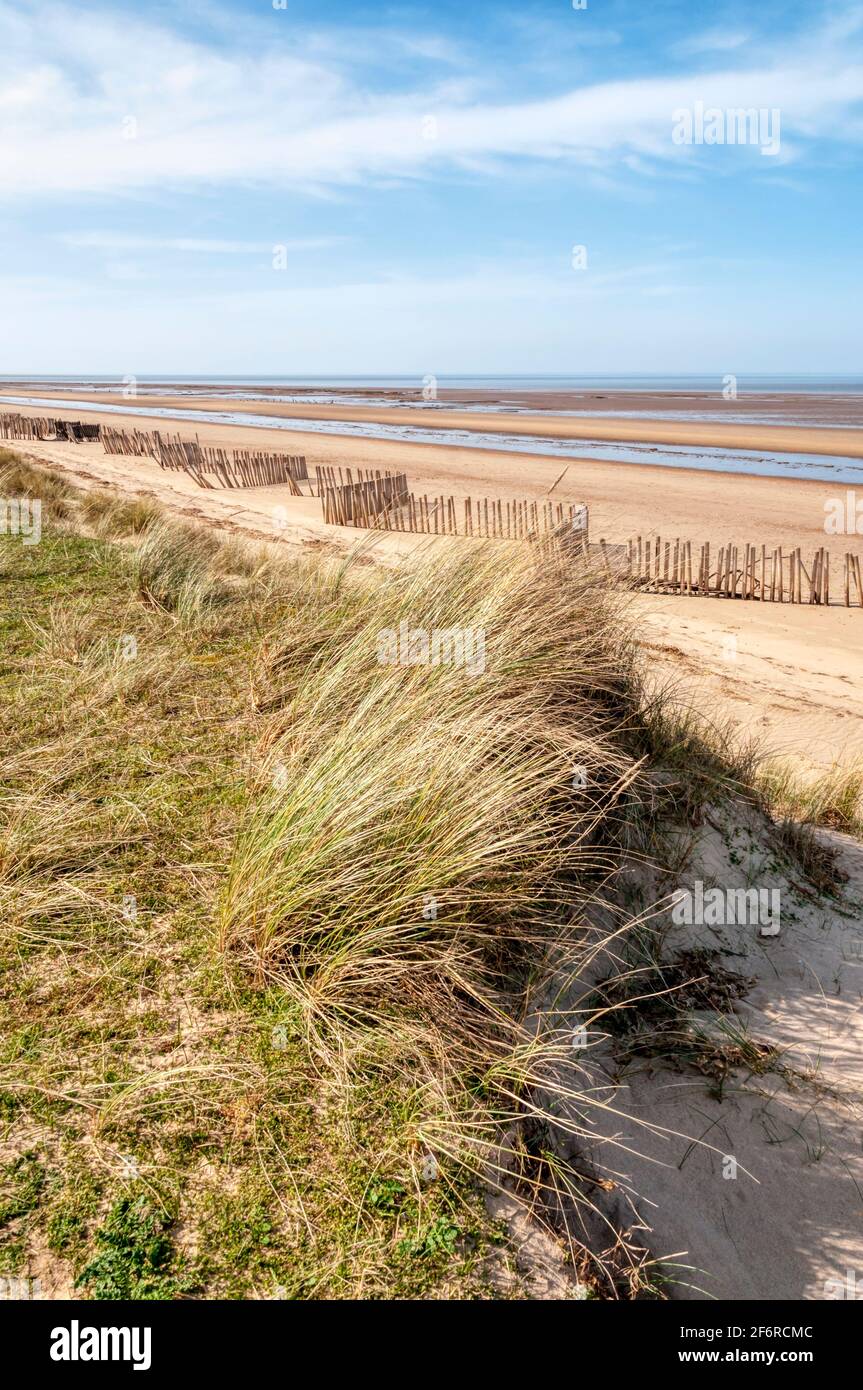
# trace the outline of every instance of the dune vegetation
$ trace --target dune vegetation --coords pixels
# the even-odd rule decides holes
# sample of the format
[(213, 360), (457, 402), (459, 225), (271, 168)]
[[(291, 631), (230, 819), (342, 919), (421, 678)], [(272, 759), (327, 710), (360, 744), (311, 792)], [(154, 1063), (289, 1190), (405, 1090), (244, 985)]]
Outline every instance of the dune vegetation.
[[(635, 1248), (604, 1261), (573, 1237), (566, 1209), (590, 1198), (577, 1167), (557, 1157), (553, 1133), (603, 1129), (603, 1103), (572, 1050), (565, 984), (640, 923), (618, 881), (624, 863), (666, 867), (678, 851), (678, 833), (715, 797), (775, 795), (797, 814), (788, 786), (679, 710), (669, 695), (645, 695), (624, 596), (552, 546), (434, 544), (397, 569), (377, 566), (363, 544), (346, 560), (179, 526), (149, 501), (72, 488), (58, 473), (3, 456), (0, 495), (43, 499), (43, 538), (37, 546), (0, 536), (0, 677), (3, 729), (0, 784), (0, 957), (4, 1017), (0, 1087), (0, 1274), (33, 1277), (80, 1297), (523, 1297), (528, 1291), (514, 1231), (487, 1199), (498, 1188), (560, 1243), (576, 1296), (657, 1296), (662, 1280)], [(382, 633), (482, 634), (483, 665), (382, 660)], [(826, 799), (850, 822), (859, 814), (860, 780)]]

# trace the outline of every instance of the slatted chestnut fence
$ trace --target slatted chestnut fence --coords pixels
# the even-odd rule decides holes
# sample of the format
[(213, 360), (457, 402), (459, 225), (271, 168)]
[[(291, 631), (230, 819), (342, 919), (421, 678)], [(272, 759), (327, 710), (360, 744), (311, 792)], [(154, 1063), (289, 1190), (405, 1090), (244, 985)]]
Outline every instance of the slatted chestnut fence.
[(294, 496), (302, 495), (297, 480), (308, 477), (305, 456), (294, 456), (234, 449), (230, 458), (225, 450), (212, 447), (203, 447), (201, 469), (214, 473), (222, 485), (229, 488), (263, 486), (287, 485)]
[(0, 417), (0, 438), (28, 440), (42, 440), (51, 438), (55, 436), (54, 421), (43, 418), (27, 417), (12, 413), (2, 413)]
[(88, 424), (83, 422), (44, 417), (30, 417), (12, 413), (2, 413), (0, 417), (0, 438), (35, 441), (65, 440), (69, 442), (81, 442), (98, 440), (100, 428), (98, 424)]
[(154, 457), (161, 468), (170, 470), (203, 471), (203, 454), (197, 436), (194, 441), (183, 441), (179, 434), (174, 436), (168, 435), (164, 436), (158, 430), (154, 434)]
[(218, 485), (230, 488), (287, 485), (294, 496), (301, 495), (297, 482), (308, 478), (306, 457), (279, 453), (234, 449), (230, 454), (224, 449), (201, 445), (197, 435), (194, 441), (183, 440), (179, 435), (163, 435), (158, 431), (125, 431), (102, 425), (101, 436), (106, 452), (130, 456), (152, 456), (162, 468), (184, 470), (202, 487), (211, 488), (216, 486), (207, 475), (214, 474)]
[(100, 430), (100, 438), (105, 452), (112, 455), (134, 456), (138, 457), (149, 456), (156, 457), (156, 436), (154, 432), (146, 431), (116, 429), (102, 423)]
[[(535, 539), (542, 535), (577, 535), (580, 542), (587, 543), (588, 511), (584, 505), (500, 498), (464, 498), (459, 506), (454, 497), (418, 495), (407, 491), (407, 480), (404, 474), (338, 484), (324, 482), (319, 469), (325, 522), (411, 533), (502, 539)], [(393, 495), (386, 497), (387, 484)]]
[[(463, 530), (455, 525), (451, 534), (501, 539), (523, 539), (534, 540), (543, 535), (571, 536), (586, 545), (588, 540), (588, 508), (583, 504), (555, 502), (544, 500), (499, 499), (485, 497), (464, 499)], [(448, 511), (456, 521), (456, 508), (452, 499), (446, 499)]]
[[(807, 567), (800, 548), (769, 548), (752, 544), (720, 546), (713, 551), (708, 541), (694, 554), (692, 542), (639, 536), (617, 550), (612, 567), (640, 589), (654, 592), (785, 603), (827, 605), (830, 601), (831, 553), (824, 547), (818, 548)], [(863, 603), (863, 576), (859, 557), (847, 552), (842, 558), (843, 570), (842, 592), (845, 606)], [(609, 554), (601, 541), (607, 560)]]
[(234, 461), (242, 460), (272, 471), (274, 480), (278, 481), (277, 475), (281, 469), (297, 481), (308, 480), (308, 471), (306, 458), (302, 455), (291, 455), (278, 452), (272, 452), (241, 450), (235, 449), (233, 453)]
[(337, 484), (325, 480), (334, 470), (318, 469), (317, 483), (323, 507), (323, 518), (326, 523), (386, 529), (386, 517), (406, 504), (409, 497), (406, 474), (400, 473), (359, 470), (357, 481), (353, 480), (352, 470), (347, 470), (347, 481)]
[(98, 441), (100, 434), (100, 425), (96, 423), (90, 423), (78, 421), (58, 420), (56, 424), (57, 428), (57, 437), (61, 439), (65, 438), (69, 442), (93, 442)]
[[(377, 470), (368, 470), (358, 469), (355, 476), (352, 470), (320, 465), (315, 467), (315, 478), (309, 481), (312, 494), (322, 499), (325, 491), (354, 486), (358, 483), (376, 483), (384, 479), (405, 479), (406, 475), (389, 469)], [(388, 492), (385, 500), (389, 500)]]

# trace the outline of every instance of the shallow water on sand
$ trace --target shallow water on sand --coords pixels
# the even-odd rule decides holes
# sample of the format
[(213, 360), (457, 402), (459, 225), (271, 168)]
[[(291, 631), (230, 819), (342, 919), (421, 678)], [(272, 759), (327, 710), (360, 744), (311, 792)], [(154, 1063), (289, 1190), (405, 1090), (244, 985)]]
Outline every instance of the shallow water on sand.
[(451, 446), (568, 458), (595, 458), (612, 462), (635, 463), (762, 476), (792, 477), (841, 484), (863, 484), (863, 460), (840, 456), (734, 449), (710, 446), (662, 445), (508, 435), (505, 431), (448, 429), (396, 424), (277, 417), (241, 412), (170, 408), (66, 399), (61, 401), (31, 396), (2, 396), (0, 404), (33, 406), (46, 409), (52, 416), (74, 410), (130, 415), (153, 419), (222, 424)]

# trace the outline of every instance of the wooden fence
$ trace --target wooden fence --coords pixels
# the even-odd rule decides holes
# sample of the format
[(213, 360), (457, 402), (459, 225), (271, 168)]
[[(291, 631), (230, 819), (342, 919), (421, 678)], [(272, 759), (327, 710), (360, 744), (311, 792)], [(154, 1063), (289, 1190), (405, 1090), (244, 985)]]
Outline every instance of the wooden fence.
[(200, 468), (215, 475), (222, 485), (229, 488), (263, 486), (287, 485), (294, 496), (302, 495), (297, 481), (308, 477), (305, 457), (234, 449), (230, 458), (224, 449), (205, 446), (200, 449), (201, 461)]
[(185, 442), (179, 435), (163, 435), (158, 431), (154, 431), (154, 458), (161, 468), (171, 470), (200, 471), (203, 463), (201, 447), (197, 439)]
[(55, 421), (44, 418), (26, 417), (12, 413), (2, 413), (0, 417), (0, 438), (26, 440), (46, 440), (56, 436)]
[(193, 441), (184, 440), (178, 435), (164, 435), (158, 431), (125, 431), (102, 425), (101, 434), (103, 445), (108, 453), (130, 456), (152, 456), (162, 468), (187, 471), (201, 487), (210, 488), (216, 486), (207, 475), (213, 473), (219, 485), (230, 488), (287, 485), (293, 495), (301, 495), (297, 482), (308, 478), (306, 457), (236, 448), (229, 453), (224, 449), (201, 445), (198, 437)]
[(33, 441), (65, 440), (69, 442), (93, 441), (99, 439), (100, 425), (76, 421), (58, 419), (51, 417), (30, 417), (12, 413), (2, 413), (0, 417), (0, 438)]
[(156, 457), (156, 436), (154, 432), (137, 430), (129, 431), (118, 429), (102, 424), (100, 428), (100, 438), (105, 452), (112, 455), (134, 456), (138, 457), (149, 456)]
[[(408, 492), (406, 475), (375, 476), (373, 488), (370, 481), (355, 483), (350, 480), (338, 484), (321, 482), (319, 469), (319, 486), (323, 487), (324, 520), (331, 523), (410, 533), (460, 536), (496, 539), (535, 539), (542, 535), (575, 535), (585, 545), (588, 539), (588, 508), (580, 504), (496, 498), (465, 498), (459, 506), (454, 497), (419, 495)], [(392, 495), (388, 497), (379, 485), (389, 483)]]
[(357, 483), (376, 483), (382, 479), (405, 478), (406, 475), (388, 469), (378, 470), (368, 470), (358, 469), (355, 477), (352, 470), (320, 465), (315, 467), (315, 478), (310, 480), (311, 493), (323, 500), (324, 492), (345, 488), (355, 488)]
[(100, 434), (100, 425), (96, 423), (90, 423), (78, 421), (59, 420), (56, 422), (58, 439), (65, 439), (69, 442), (95, 442), (99, 440)]
[[(454, 497), (419, 495), (409, 492), (406, 474), (382, 470), (353, 471), (318, 466), (309, 491), (321, 499), (325, 523), (419, 534), (533, 540), (549, 535), (574, 540), (587, 551), (589, 516), (584, 504), (500, 498), (465, 498), (458, 506)], [(800, 548), (729, 544), (713, 550), (707, 541), (694, 554), (692, 541), (639, 536), (622, 545), (609, 546), (600, 540), (600, 551), (610, 573), (645, 591), (782, 603), (829, 605), (832, 557), (825, 547), (818, 548), (807, 567)], [(298, 483), (309, 478), (305, 456), (237, 449), (231, 452), (169, 435), (46, 417), (32, 417), (0, 412), (0, 439), (81, 441), (100, 439), (107, 454), (154, 458), (162, 468), (184, 470), (204, 489), (219, 485), (229, 488), (287, 485), (295, 496), (302, 495)], [(847, 551), (842, 557), (841, 582), (834, 562), (834, 572), (845, 606), (863, 605), (863, 575), (860, 557)]]
[[(601, 542), (609, 567), (626, 576), (637, 587), (648, 591), (797, 604), (830, 604), (831, 556), (825, 547), (818, 548), (807, 567), (800, 548), (769, 548), (752, 544), (722, 546), (713, 551), (708, 541), (694, 554), (692, 542), (639, 536), (622, 547), (614, 547), (615, 555)], [(863, 576), (859, 557), (847, 552), (843, 557), (842, 591), (845, 607), (857, 602), (863, 607)]]
[(409, 497), (406, 474), (400, 473), (359, 470), (357, 480), (353, 480), (351, 470), (347, 470), (348, 481), (336, 485), (334, 479), (335, 469), (318, 469), (316, 482), (323, 509), (323, 518), (326, 523), (386, 529), (386, 518), (389, 513), (404, 506)]

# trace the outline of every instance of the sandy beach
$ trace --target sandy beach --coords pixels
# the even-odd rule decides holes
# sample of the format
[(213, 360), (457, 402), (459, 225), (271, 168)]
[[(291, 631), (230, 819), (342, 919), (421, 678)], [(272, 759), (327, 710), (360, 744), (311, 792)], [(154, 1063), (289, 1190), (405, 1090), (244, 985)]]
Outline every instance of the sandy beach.
[[(825, 504), (837, 488), (804, 480), (726, 475), (700, 471), (577, 459), (565, 464), (549, 457), (218, 424), (181, 425), (171, 421), (158, 426), (213, 445), (280, 450), (305, 454), (310, 466), (405, 470), (414, 492), (457, 497), (490, 495), (541, 498), (550, 493), (560, 501), (586, 502), (590, 508), (592, 537), (620, 543), (637, 534), (703, 541), (800, 546), (805, 552), (828, 543), (836, 559), (847, 549), (863, 557), (863, 535), (824, 537)], [(851, 758), (863, 745), (863, 610), (732, 603), (708, 599), (647, 595), (635, 598), (642, 618), (641, 635), (657, 680), (674, 682), (683, 698), (722, 722), (730, 719), (741, 734), (762, 737), (777, 754), (793, 754), (815, 768)], [(86, 485), (109, 484), (125, 492), (155, 495), (175, 513), (207, 524), (233, 528), (262, 540), (350, 549), (365, 533), (324, 524), (317, 499), (291, 497), (285, 488), (257, 488), (246, 491), (201, 490), (188, 475), (161, 470), (153, 460), (108, 456), (98, 444), (49, 443), (17, 447), (68, 471)], [(377, 533), (369, 554), (389, 563), (418, 544), (413, 536)], [(131, 429), (148, 427), (140, 416), (112, 415), (111, 424)], [(85, 420), (105, 420), (104, 413), (80, 412)]]
[[(372, 439), (233, 424), (177, 421), (85, 410), (74, 413), (76, 418), (130, 430), (156, 428), (216, 446), (265, 449), (305, 454), (310, 467), (385, 468), (406, 472), (415, 492), (444, 493), (458, 498), (480, 495), (540, 498), (550, 494), (559, 501), (585, 502), (590, 506), (592, 536), (620, 543), (639, 533), (710, 541), (749, 540), (755, 544), (817, 546), (825, 543), (825, 502), (845, 492), (837, 486), (798, 478), (772, 478), (579, 458), (568, 460), (537, 455), (414, 442)], [(38, 446), (65, 459), (98, 459), (120, 481), (142, 476), (152, 468), (153, 482), (165, 476), (152, 461), (110, 458), (96, 445), (70, 446), (49, 443)], [(294, 516), (332, 538), (337, 528), (323, 526), (318, 508), (303, 509), (301, 499), (280, 496), (292, 524)], [(270, 489), (254, 489), (247, 499), (253, 511), (264, 511), (274, 504)], [(834, 549), (863, 553), (863, 534), (832, 538)], [(188, 479), (181, 480), (194, 496), (213, 501)], [(45, 413), (36, 408), (15, 407), (20, 413), (33, 416)], [(858, 435), (857, 448), (863, 451), (863, 435)], [(357, 418), (345, 409), (345, 418)]]
[[(225, 400), (225, 396), (149, 395), (135, 399), (135, 407), (243, 412), (289, 419), (301, 414), (308, 419), (411, 426), (425, 425), (443, 430), (498, 429), (512, 435), (535, 436), (559, 440), (602, 440), (618, 442), (701, 446), (863, 458), (863, 430), (838, 427), (764, 425), (756, 423), (726, 424), (716, 421), (601, 418), (573, 418), (548, 412), (478, 415), (465, 410), (435, 409), (430, 420), (430, 412), (417, 407), (393, 406), (295, 404), (268, 400), (249, 402)], [(106, 400), (104, 393), (80, 391), (58, 392), (38, 392), (45, 399), (98, 402)], [(20, 390), (6, 387), (0, 395), (25, 394)]]

